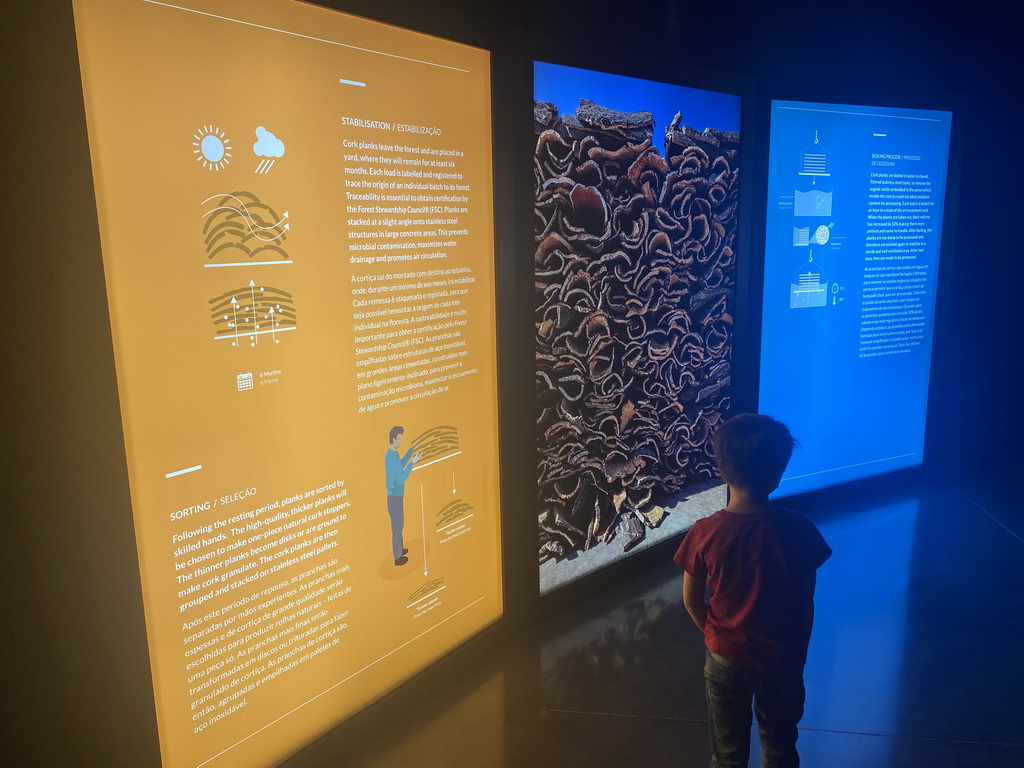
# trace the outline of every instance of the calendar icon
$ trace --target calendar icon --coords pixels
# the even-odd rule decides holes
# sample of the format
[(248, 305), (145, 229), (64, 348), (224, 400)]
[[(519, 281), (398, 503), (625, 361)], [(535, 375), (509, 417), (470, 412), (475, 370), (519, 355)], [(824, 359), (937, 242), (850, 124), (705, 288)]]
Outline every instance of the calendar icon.
[(237, 387), (238, 391), (253, 390), (253, 374), (249, 371), (248, 373), (237, 374)]

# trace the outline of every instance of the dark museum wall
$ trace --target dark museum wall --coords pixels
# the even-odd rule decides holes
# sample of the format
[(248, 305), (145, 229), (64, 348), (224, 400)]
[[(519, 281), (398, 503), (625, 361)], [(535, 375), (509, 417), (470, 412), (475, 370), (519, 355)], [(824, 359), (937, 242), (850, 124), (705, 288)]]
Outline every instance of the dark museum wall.
[[(4, 716), (0, 722), (4, 765), (151, 766), (159, 763), (141, 598), (71, 9), (67, 0), (3, 3), (0, 48), (4, 241), (3, 436), (4, 649)], [(963, 161), (949, 302), (939, 334), (933, 390), (932, 459), (954, 470), (994, 464), (1021, 467), (1024, 418), (1020, 400), (1021, 318), (1024, 265), (1016, 229), (1021, 201), (1021, 33), (1007, 11), (988, 6), (969, 15), (922, 3), (795, 4), (654, 2), (585, 4), (529, 2), (505, 5), (498, 15), (480, 2), (392, 3), (335, 0), (330, 6), (494, 50), (498, 170), (514, 173), (516, 140), (503, 148), (502, 138), (530, 132), (529, 90), (520, 83), (504, 101), (502, 76), (529, 76), (529, 56), (616, 70), (662, 71), (664, 81), (685, 80), (688, 67), (719, 68), (756, 79), (760, 94), (826, 100), (829, 93), (878, 93), (880, 100), (922, 102), (947, 92), (965, 99)], [(504, 244), (498, 254), (510, 274), (513, 255)], [(498, 200), (507, 219), (513, 202), (507, 193)], [(506, 306), (501, 317), (506, 324), (517, 321)], [(871, 403), (857, 404), (870, 416)]]

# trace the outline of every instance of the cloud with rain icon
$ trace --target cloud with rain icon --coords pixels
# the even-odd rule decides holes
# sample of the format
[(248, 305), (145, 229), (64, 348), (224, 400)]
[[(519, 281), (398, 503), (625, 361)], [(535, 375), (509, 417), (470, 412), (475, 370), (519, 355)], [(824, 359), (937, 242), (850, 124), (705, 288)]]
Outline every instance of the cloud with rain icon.
[(284, 156), (285, 148), (284, 142), (262, 126), (256, 128), (257, 139), (253, 146), (253, 151), (261, 160), (255, 171), (257, 173), (268, 173), (278, 157)]

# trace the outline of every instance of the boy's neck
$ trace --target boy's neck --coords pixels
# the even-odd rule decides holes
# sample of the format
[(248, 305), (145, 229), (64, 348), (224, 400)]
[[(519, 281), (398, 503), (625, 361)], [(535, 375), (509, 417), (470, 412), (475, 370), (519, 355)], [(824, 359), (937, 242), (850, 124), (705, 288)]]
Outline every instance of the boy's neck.
[(768, 494), (729, 486), (729, 503), (725, 508), (728, 512), (736, 514), (751, 514), (765, 511), (770, 508)]

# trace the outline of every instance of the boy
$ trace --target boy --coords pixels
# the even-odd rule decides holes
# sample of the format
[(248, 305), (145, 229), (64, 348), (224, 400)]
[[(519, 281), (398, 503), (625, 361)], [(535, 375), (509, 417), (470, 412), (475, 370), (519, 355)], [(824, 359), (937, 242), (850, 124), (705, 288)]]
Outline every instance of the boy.
[(826, 561), (832, 552), (815, 526), (801, 515), (769, 505), (768, 496), (778, 485), (796, 443), (786, 426), (763, 414), (742, 414), (726, 421), (714, 435), (713, 447), (720, 474), (729, 487), (728, 507), (694, 524), (673, 559), (684, 570), (683, 597), (685, 608), (705, 636), (705, 685), (712, 752), (711, 768), (747, 768), (752, 698), (757, 718), (762, 751), (762, 768), (795, 768), (800, 764), (796, 748), (798, 723), (804, 711), (803, 669), (812, 625), (816, 569)]

